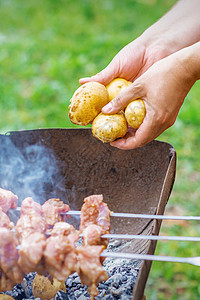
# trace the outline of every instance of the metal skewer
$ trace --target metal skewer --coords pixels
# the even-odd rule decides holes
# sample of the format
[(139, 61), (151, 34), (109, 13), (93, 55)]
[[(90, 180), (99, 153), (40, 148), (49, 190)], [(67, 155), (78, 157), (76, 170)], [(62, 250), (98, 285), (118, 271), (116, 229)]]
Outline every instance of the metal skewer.
[[(143, 214), (125, 213), (117, 213), (111, 212), (110, 216), (112, 217), (127, 218), (137, 218), (148, 219), (167, 220), (184, 220), (189, 221), (193, 220), (200, 221), (200, 216), (173, 216), (161, 215), (147, 214)], [(80, 216), (81, 215), (81, 211), (71, 210), (70, 211), (60, 214), (63, 215), (76, 215)], [(21, 207), (17, 207), (16, 209), (9, 209), (11, 210), (15, 210), (20, 211), (21, 209)]]
[[(163, 256), (156, 255), (144, 254), (127, 253), (119, 252), (109, 252), (104, 250), (100, 255), (102, 257), (111, 258), (130, 259), (142, 260), (157, 261), (169, 262), (186, 263), (191, 264), (196, 266), (200, 266), (200, 257), (183, 257)], [(15, 248), (18, 250), (20, 250), (20, 245), (19, 245)]]
[(104, 250), (101, 254), (100, 256), (105, 257), (117, 258), (128, 259), (136, 259), (143, 260), (158, 261), (169, 262), (186, 263), (198, 266), (200, 266), (200, 257), (182, 257), (164, 256), (155, 255), (145, 254), (137, 254), (131, 253), (113, 252), (109, 252)]
[[(125, 213), (116, 213), (112, 212), (110, 216), (113, 217), (133, 218), (153, 219), (168, 220), (186, 220), (190, 221), (192, 220), (196, 220), (200, 221), (200, 216), (173, 216), (159, 215), (143, 214)], [(81, 215), (81, 211), (75, 211), (71, 210), (63, 214), (67, 215)]]
[(149, 235), (142, 235), (124, 234), (105, 234), (100, 236), (102, 237), (100, 238), (105, 238), (122, 239), (130, 239), (147, 240), (162, 240), (179, 241), (185, 241), (200, 242), (200, 237), (196, 237), (180, 236), (167, 236)]

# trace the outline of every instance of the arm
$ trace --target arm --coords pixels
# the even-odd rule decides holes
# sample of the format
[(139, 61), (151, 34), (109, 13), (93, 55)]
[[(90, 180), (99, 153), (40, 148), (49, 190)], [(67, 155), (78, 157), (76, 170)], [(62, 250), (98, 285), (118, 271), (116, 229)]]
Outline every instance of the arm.
[(173, 6), (171, 10), (167, 13), (159, 20), (146, 30), (142, 35), (132, 42), (124, 47), (113, 59), (109, 65), (101, 72), (94, 76), (80, 79), (80, 84), (90, 81), (97, 81), (106, 85), (113, 79), (117, 77), (121, 77), (131, 81), (133, 81), (141, 75), (152, 65), (157, 61), (171, 54), (200, 40), (200, 19), (199, 15), (200, 7), (200, 0), (180, 0)]
[(146, 110), (146, 116), (143, 122), (137, 131), (130, 129), (125, 138), (113, 142), (112, 145), (125, 150), (143, 146), (157, 137), (165, 130), (174, 124), (176, 118), (186, 96), (193, 85), (200, 77), (200, 41), (191, 46), (185, 48), (157, 62), (153, 65), (130, 86), (122, 92), (106, 106), (102, 109), (104, 113), (114, 113), (127, 106), (128, 103), (135, 99), (140, 98), (144, 99)]

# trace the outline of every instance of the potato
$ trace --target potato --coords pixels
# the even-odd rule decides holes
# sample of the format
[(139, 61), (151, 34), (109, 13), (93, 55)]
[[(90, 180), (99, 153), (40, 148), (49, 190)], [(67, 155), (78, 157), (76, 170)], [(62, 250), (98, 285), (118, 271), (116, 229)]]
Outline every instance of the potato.
[(47, 300), (54, 299), (58, 291), (62, 290), (62, 291), (66, 292), (66, 289), (65, 282), (56, 280), (57, 279), (53, 279), (53, 285), (47, 277), (40, 275), (36, 274), (32, 284), (32, 291), (35, 298), (39, 298), (42, 300)]
[(101, 111), (102, 107), (106, 105), (109, 101), (108, 93), (104, 85), (101, 84), (97, 82), (88, 82), (79, 87), (75, 92), (70, 101), (71, 103), (69, 107), (70, 109), (69, 113), (69, 117), (72, 123), (80, 125), (87, 125), (91, 123), (94, 119)]
[(0, 294), (0, 300), (16, 300), (14, 298), (8, 295), (4, 294)]
[(109, 83), (106, 87), (107, 90), (109, 95), (109, 101), (110, 101), (116, 97), (122, 90), (126, 88), (132, 84), (133, 83), (122, 78), (117, 78), (115, 79)]
[(109, 115), (101, 113), (95, 118), (92, 124), (92, 130), (93, 136), (102, 141), (103, 142), (111, 142), (118, 138), (123, 137), (127, 132), (127, 123), (123, 112), (120, 112), (120, 113)]
[(136, 129), (139, 128), (139, 127), (142, 123), (146, 114), (146, 110), (145, 108), (144, 101), (141, 99), (137, 99), (128, 104), (128, 105), (125, 110), (125, 117), (127, 121), (130, 126)]

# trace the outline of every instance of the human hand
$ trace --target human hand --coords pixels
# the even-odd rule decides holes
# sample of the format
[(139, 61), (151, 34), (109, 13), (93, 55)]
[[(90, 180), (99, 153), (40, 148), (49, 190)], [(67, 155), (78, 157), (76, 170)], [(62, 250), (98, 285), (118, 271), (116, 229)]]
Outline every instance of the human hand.
[(146, 46), (146, 40), (142, 36), (140, 37), (124, 47), (113, 59), (109, 65), (103, 70), (99, 73), (91, 77), (83, 78), (79, 80), (80, 84), (83, 84), (90, 81), (96, 81), (105, 85), (106, 85), (110, 82), (115, 78), (120, 77), (132, 82), (140, 76), (152, 65), (157, 61), (169, 55), (170, 53), (168, 49), (161, 46), (157, 42), (156, 44), (150, 43)]
[(124, 90), (108, 104), (102, 109), (103, 113), (113, 114), (123, 109), (134, 99), (141, 98), (144, 100), (146, 108), (146, 115), (144, 120), (139, 129), (135, 130), (129, 127), (127, 135), (123, 138), (112, 142), (111, 145), (121, 149), (127, 150), (143, 146), (157, 137), (165, 130), (174, 124), (175, 121), (184, 99), (194, 83), (197, 79), (192, 71), (192, 68), (195, 62), (188, 69), (188, 61), (192, 62), (191, 59), (187, 54), (187, 48), (186, 48), (153, 64), (146, 72), (134, 81), (134, 83)]

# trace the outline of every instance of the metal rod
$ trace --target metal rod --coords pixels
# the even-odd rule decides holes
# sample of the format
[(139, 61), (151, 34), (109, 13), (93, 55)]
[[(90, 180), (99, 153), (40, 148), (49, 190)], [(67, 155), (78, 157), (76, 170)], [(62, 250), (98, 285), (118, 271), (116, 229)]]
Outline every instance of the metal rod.
[[(147, 214), (143, 214), (125, 213), (117, 213), (111, 212), (110, 216), (112, 217), (133, 218), (151, 219), (164, 220), (185, 220), (189, 221), (193, 220), (200, 221), (200, 216), (173, 216), (161, 215)], [(70, 210), (70, 211), (60, 214), (63, 215), (81, 215), (81, 211)], [(16, 209), (10, 209), (20, 211), (21, 209), (21, 207), (17, 207)]]
[(136, 259), (143, 260), (158, 261), (169, 262), (186, 263), (198, 266), (200, 266), (200, 257), (182, 257), (164, 256), (155, 255), (145, 254), (137, 254), (131, 253), (113, 252), (109, 252), (104, 250), (101, 254), (102, 257), (120, 258), (125, 259)]
[[(125, 213), (113, 213), (115, 212), (111, 213), (111, 217), (116, 217), (131, 218), (135, 218), (152, 219), (169, 220), (186, 220), (190, 221), (192, 220), (196, 220), (200, 221), (200, 216), (173, 216), (159, 215), (143, 214)], [(81, 211), (73, 211), (71, 210), (65, 213), (67, 215), (81, 215)]]
[(100, 236), (102, 237), (100, 238), (105, 238), (122, 239), (130, 239), (147, 240), (162, 240), (179, 241), (185, 241), (200, 242), (200, 237), (196, 237), (178, 236), (166, 236), (148, 235), (142, 235), (124, 234), (105, 234)]

